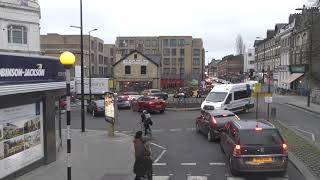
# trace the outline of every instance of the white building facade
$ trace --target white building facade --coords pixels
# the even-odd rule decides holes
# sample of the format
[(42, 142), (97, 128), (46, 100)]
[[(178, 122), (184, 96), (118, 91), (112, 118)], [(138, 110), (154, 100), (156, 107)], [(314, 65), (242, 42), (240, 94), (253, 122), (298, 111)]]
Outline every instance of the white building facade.
[(40, 11), (40, 7), (37, 0), (0, 0), (0, 52), (13, 52), (35, 54), (40, 54), (40, 20), (41, 16)]
[(244, 55), (244, 73), (251, 73), (249, 72), (255, 69), (255, 49), (253, 48), (249, 48), (245, 54)]

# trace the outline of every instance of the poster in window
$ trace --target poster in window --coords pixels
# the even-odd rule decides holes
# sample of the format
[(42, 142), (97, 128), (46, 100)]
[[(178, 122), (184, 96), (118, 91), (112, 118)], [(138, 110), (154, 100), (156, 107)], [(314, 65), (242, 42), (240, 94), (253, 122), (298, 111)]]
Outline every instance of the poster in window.
[(0, 109), (0, 178), (5, 177), (22, 168), (44, 157), (43, 142), (43, 109), (42, 102), (41, 102), (31, 104), (12, 107), (8, 108)]

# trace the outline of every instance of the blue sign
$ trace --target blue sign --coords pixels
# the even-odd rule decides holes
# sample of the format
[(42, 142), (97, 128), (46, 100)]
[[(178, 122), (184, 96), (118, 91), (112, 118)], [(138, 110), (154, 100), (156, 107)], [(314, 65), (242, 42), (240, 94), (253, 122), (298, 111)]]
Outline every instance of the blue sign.
[(33, 56), (27, 57), (29, 56), (6, 55), (0, 54), (0, 85), (15, 84), (41, 83), (50, 82), (54, 82), (65, 81), (65, 70), (64, 68), (57, 59), (49, 57)]
[(251, 89), (250, 84), (246, 84), (246, 88), (247, 92), (251, 92)]

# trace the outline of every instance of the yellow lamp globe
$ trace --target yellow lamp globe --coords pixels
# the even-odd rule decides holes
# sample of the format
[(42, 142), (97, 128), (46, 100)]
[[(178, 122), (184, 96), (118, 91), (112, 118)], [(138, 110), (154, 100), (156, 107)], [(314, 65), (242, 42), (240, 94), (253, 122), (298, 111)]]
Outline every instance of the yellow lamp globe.
[(60, 55), (60, 63), (66, 66), (70, 66), (74, 65), (75, 61), (75, 55), (72, 53), (68, 51), (64, 52)]

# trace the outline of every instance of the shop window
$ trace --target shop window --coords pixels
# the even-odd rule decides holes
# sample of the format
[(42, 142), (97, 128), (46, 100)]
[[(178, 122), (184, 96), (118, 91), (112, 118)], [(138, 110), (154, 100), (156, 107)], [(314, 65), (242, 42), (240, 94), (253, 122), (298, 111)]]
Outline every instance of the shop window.
[(131, 66), (127, 65), (126, 67), (125, 65), (125, 74), (131, 74)]
[(140, 67), (142, 68), (139, 70), (141, 70), (141, 74), (146, 74), (146, 68), (148, 68), (144, 65)]

